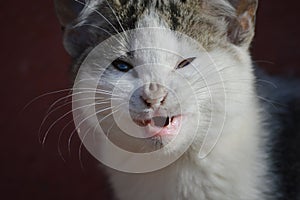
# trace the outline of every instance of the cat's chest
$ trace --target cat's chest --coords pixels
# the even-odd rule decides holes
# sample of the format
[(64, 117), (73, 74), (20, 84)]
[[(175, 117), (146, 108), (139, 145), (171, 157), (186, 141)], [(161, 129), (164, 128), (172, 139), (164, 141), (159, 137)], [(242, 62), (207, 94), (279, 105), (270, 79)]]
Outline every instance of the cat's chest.
[[(110, 179), (116, 194), (120, 200), (196, 200), (259, 200), (264, 199), (261, 192), (264, 182), (256, 175), (264, 173), (257, 166), (262, 161), (255, 157), (251, 158), (250, 154), (246, 157), (237, 159), (239, 153), (234, 154), (231, 152), (224, 153), (224, 149), (220, 150), (216, 149), (208, 158), (202, 160), (192, 161), (188, 158), (179, 160), (171, 165), (161, 170), (145, 174), (125, 174), (117, 172), (111, 173)], [(239, 155), (245, 155), (243, 153)]]
[(146, 174), (127, 175), (125, 174), (114, 174), (110, 177), (113, 185), (120, 200), (130, 200), (134, 199), (153, 200), (168, 200), (172, 199), (177, 200), (187, 199), (190, 200), (199, 199), (199, 196), (204, 196), (201, 195), (200, 184), (199, 179), (200, 173), (193, 170), (184, 170), (182, 169), (179, 171), (175, 168), (172, 167), (167, 170), (164, 170)]
[(125, 174), (115, 174), (111, 176), (111, 181), (120, 200), (130, 200), (134, 199), (139, 200), (141, 199), (146, 200), (215, 200), (230, 200), (237, 199), (238, 194), (236, 194), (231, 190), (235, 187), (228, 183), (227, 177), (223, 176), (226, 172), (221, 172), (220, 174), (212, 172), (207, 172), (211, 169), (201, 169), (200, 166), (183, 164), (178, 168), (180, 166), (169, 167), (162, 171), (146, 174), (127, 175)]

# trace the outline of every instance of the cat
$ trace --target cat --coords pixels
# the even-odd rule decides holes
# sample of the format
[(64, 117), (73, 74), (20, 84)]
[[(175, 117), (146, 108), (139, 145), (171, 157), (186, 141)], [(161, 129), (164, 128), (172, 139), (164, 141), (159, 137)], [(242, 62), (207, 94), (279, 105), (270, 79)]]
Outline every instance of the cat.
[[(167, 199), (210, 200), (259, 200), (276, 199), (279, 195), (276, 190), (275, 179), (270, 169), (272, 164), (269, 154), (269, 139), (270, 131), (264, 123), (268, 117), (265, 113), (257, 94), (256, 84), (257, 80), (249, 51), (249, 47), (254, 36), (255, 16), (258, 4), (257, 0), (155, 0), (151, 1), (139, 0), (56, 0), (55, 4), (58, 17), (64, 31), (63, 45), (74, 61), (72, 68), (76, 77), (74, 81), (74, 97), (81, 92), (76, 87), (87, 80), (91, 81), (87, 85), (83, 84), (80, 89), (87, 88), (92, 95), (82, 96), (72, 101), (86, 100), (77, 105), (73, 104), (79, 112), (73, 116), (83, 143), (92, 154), (106, 165), (105, 169), (117, 200), (163, 200)], [(124, 150), (130, 154), (115, 153), (114, 149), (106, 148), (107, 139)], [(98, 140), (95, 133), (99, 124), (107, 138)], [(94, 104), (96, 111), (90, 113), (82, 107)], [(136, 153), (145, 156), (136, 160)], [(86, 127), (81, 127), (82, 121), (87, 121)], [(89, 149), (92, 142), (97, 150)], [(107, 101), (114, 105), (110, 107), (106, 106)], [(91, 128), (95, 134), (88, 134)], [(93, 115), (97, 118), (89, 119)]]

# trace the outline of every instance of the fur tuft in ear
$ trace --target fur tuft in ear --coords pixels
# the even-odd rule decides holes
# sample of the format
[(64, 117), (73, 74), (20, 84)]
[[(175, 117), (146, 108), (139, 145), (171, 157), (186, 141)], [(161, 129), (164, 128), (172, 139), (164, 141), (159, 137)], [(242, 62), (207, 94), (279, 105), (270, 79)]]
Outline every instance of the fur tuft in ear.
[(62, 26), (65, 27), (75, 19), (76, 19), (82, 9), (83, 9), (84, 5), (84, 4), (79, 2), (75, 0), (56, 0), (54, 1), (56, 13), (59, 20)]
[(232, 18), (229, 21), (228, 32), (228, 37), (231, 42), (236, 45), (241, 46), (248, 48), (252, 40), (254, 35), (255, 23), (255, 16), (257, 8), (258, 2), (258, 0), (229, 0), (229, 1), (236, 11), (236, 17)]

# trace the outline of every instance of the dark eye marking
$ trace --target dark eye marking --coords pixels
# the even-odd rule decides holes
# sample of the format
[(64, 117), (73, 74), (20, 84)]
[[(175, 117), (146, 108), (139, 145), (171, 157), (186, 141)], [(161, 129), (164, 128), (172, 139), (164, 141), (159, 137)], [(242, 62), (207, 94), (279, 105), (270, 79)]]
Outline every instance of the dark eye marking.
[(175, 69), (178, 69), (183, 68), (192, 63), (193, 61), (193, 59), (194, 61), (196, 57), (193, 57), (185, 59), (178, 64)]
[(134, 67), (130, 64), (124, 61), (120, 60), (116, 59), (118, 60), (113, 61), (112, 64), (116, 69), (122, 72), (127, 72), (133, 68)]

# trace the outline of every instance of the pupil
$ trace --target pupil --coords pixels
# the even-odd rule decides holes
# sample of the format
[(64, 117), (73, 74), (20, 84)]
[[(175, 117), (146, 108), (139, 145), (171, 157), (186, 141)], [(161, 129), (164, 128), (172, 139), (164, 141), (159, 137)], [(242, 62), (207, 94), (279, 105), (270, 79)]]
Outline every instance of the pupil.
[(119, 64), (119, 68), (122, 70), (127, 70), (128, 68), (128, 66), (124, 64)]

